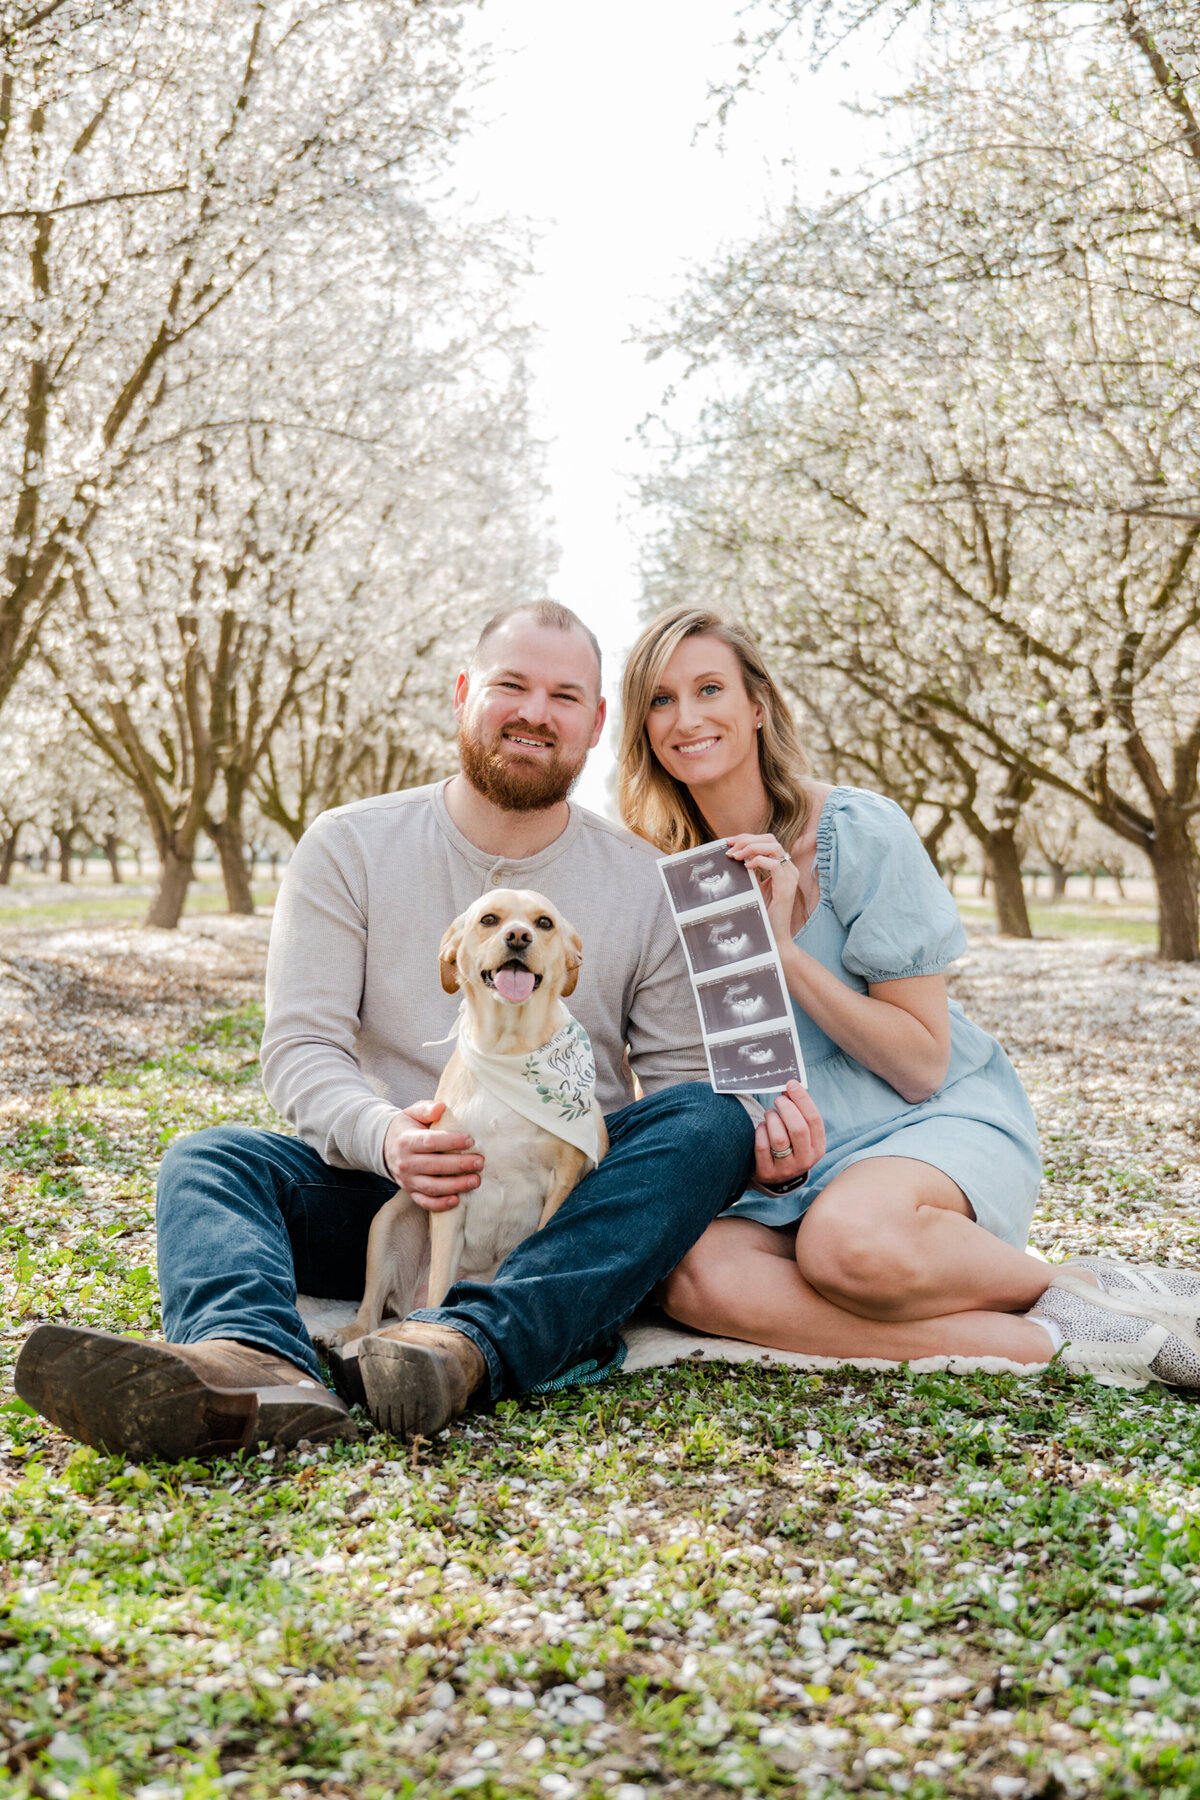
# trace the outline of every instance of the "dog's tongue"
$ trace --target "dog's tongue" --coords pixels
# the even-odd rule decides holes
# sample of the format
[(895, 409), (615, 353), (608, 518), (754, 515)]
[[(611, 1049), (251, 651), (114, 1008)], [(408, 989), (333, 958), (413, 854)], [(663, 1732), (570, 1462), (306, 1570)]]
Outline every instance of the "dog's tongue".
[(496, 970), (493, 977), (495, 989), (506, 1001), (517, 1004), (521, 1004), (528, 1000), (535, 988), (535, 976), (531, 971), (519, 968), (503, 967)]

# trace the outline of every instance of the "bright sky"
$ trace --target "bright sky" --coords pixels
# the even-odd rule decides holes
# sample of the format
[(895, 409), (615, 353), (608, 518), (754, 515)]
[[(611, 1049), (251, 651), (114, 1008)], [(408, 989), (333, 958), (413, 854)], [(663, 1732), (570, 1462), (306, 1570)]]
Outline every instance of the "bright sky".
[[(836, 61), (816, 76), (775, 66), (759, 91), (740, 100), (722, 137), (703, 125), (713, 112), (707, 89), (735, 69), (739, 0), (611, 0), (600, 10), (559, 0), (495, 0), (482, 13), (477, 34), (496, 48), (495, 78), (483, 98), (484, 121), (458, 159), (459, 192), (489, 214), (508, 213), (531, 221), (540, 241), (525, 311), (541, 332), (534, 367), (537, 426), (547, 442), (553, 516), (563, 559), (553, 591), (595, 629), (606, 654), (606, 688), (612, 705), (623, 655), (638, 631), (638, 508), (631, 491), (640, 460), (635, 428), (657, 404), (670, 372), (664, 360), (648, 365), (630, 333), (661, 316), (688, 269), (753, 231), (769, 206), (782, 204), (794, 186), (805, 201), (820, 201), (830, 185), (831, 168), (848, 173), (861, 162), (869, 128), (840, 104), (890, 84), (887, 69), (864, 42), (851, 69)], [(610, 811), (611, 729), (580, 782), (579, 799), (599, 811)]]

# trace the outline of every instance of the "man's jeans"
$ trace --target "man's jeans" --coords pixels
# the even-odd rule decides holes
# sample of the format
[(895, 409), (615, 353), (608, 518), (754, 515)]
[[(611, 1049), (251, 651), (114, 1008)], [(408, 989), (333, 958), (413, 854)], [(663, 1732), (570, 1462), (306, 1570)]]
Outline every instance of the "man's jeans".
[[(683, 1084), (627, 1106), (607, 1118), (611, 1149), (601, 1165), (579, 1184), (552, 1220), (510, 1254), (491, 1285), (460, 1281), (441, 1307), (413, 1315), (450, 1326), (474, 1340), (486, 1360), (492, 1400), (527, 1391), (589, 1357), (609, 1359), (619, 1326), (689, 1250), (716, 1215), (742, 1192), (752, 1175), (753, 1127), (741, 1103), (699, 1084)], [(248, 1127), (223, 1125), (177, 1140), (165, 1154), (158, 1185), (158, 1263), (166, 1339), (179, 1344), (228, 1337), (276, 1353), (321, 1379), (317, 1356), (296, 1307), (297, 1291), (356, 1302), (362, 1296), (370, 1221), (396, 1190), (393, 1181), (371, 1173), (335, 1169), (298, 1139)]]

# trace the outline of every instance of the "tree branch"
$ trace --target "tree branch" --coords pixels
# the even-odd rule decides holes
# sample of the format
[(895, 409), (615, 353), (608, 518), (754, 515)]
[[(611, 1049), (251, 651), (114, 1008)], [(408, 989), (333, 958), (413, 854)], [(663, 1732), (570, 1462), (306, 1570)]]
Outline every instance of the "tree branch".
[(38, 219), (92, 207), (132, 200), (149, 198), (188, 191), (188, 183), (175, 183), (164, 187), (127, 191), (88, 197), (42, 208), (36, 207), (19, 208), (0, 211), (0, 221), (17, 219), (21, 220)]

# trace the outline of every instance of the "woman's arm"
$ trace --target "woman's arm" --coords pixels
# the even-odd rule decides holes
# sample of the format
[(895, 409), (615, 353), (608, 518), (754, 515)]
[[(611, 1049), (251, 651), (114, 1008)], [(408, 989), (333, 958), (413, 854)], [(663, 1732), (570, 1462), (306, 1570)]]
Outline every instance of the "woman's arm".
[(792, 941), (793, 913), (800, 879), (796, 865), (772, 836), (744, 834), (730, 840), (730, 854), (760, 874), (766, 904), (790, 993), (821, 1030), (847, 1054), (887, 1082), (910, 1104), (928, 1099), (944, 1081), (950, 1056), (950, 1019), (944, 980), (940, 974), (916, 976), (869, 984), (867, 994), (852, 989)]
[(950, 1054), (950, 1019), (944, 979), (939, 973), (870, 984), (866, 994), (851, 989), (815, 959), (786, 939), (779, 948), (789, 991), (809, 1016), (843, 1051), (890, 1084), (909, 1104), (927, 1100), (945, 1080)]

